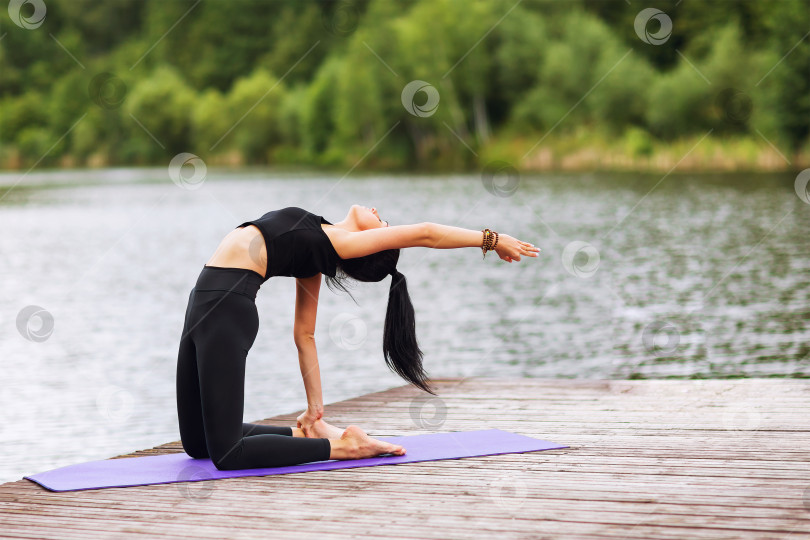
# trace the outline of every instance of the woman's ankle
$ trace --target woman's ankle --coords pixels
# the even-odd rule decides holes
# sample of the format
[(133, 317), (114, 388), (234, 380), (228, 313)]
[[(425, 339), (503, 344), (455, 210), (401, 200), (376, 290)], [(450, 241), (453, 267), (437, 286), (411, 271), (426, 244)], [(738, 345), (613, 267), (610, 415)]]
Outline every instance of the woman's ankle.
[(330, 453), (330, 459), (348, 459), (348, 449), (346, 441), (339, 439), (328, 439), (331, 448)]

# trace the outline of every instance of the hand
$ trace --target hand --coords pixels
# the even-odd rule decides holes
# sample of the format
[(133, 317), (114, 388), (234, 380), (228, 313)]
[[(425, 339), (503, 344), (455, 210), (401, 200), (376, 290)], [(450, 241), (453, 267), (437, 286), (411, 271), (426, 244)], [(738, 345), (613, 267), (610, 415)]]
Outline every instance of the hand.
[(305, 437), (313, 437), (312, 433), (313, 425), (323, 417), (323, 409), (317, 409), (307, 408), (307, 410), (297, 417), (297, 427), (304, 432)]
[(520, 261), (522, 255), (537, 257), (540, 249), (527, 242), (520, 241), (515, 238), (508, 235), (499, 233), (498, 245), (494, 248), (500, 258), (508, 262)]

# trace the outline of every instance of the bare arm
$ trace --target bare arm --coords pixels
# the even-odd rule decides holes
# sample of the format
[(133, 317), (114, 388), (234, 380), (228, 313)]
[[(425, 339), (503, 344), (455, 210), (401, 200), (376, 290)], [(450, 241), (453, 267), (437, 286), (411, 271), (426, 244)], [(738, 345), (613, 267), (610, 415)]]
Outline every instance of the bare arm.
[(298, 353), (300, 369), (306, 392), (307, 402), (307, 408), (297, 419), (297, 428), (302, 431), (305, 437), (313, 437), (339, 439), (344, 431), (323, 421), (324, 410), (319, 364), (315, 336), (315, 329), (318, 301), (318, 297), (322, 275), (319, 273), (308, 278), (296, 278), (296, 297), (294, 339)]
[(427, 223), (429, 234), (428, 247), (436, 249), (449, 249), (467, 247), (476, 247), (481, 248), (483, 241), (483, 233), (480, 231), (468, 229), (436, 223)]
[[(476, 247), (480, 249), (483, 244), (483, 231), (467, 229), (435, 223), (427, 223), (428, 237), (427, 246), (436, 249), (449, 249), (467, 247)], [(499, 232), (498, 243), (495, 250), (499, 257), (507, 262), (520, 261), (521, 255), (536, 257), (540, 249), (527, 242), (521, 241), (504, 233)]]
[(316, 346), (314, 337), (310, 337), (299, 341), (296, 345), (298, 352), (299, 364), (307, 396), (307, 408), (314, 413), (323, 413), (323, 403), (320, 372)]
[(296, 279), (296, 297), (294, 335), (295, 344), (298, 351), (299, 364), (307, 396), (308, 410), (314, 413), (323, 414), (323, 402), (318, 358), (314, 335), (321, 278), (321, 274), (319, 273), (312, 277)]
[[(483, 232), (427, 222), (417, 224), (382, 227), (357, 232), (335, 231), (333, 239), (333, 245), (341, 258), (357, 258), (388, 249), (398, 249), (410, 247), (427, 247), (437, 249), (446, 249), (466, 247), (481, 247), (483, 242)], [(528, 243), (520, 241), (506, 234), (499, 233), (498, 244), (495, 249), (499, 257), (509, 262), (519, 261), (521, 255), (536, 256), (539, 249)]]
[(428, 231), (428, 223), (417, 223), (413, 224), (382, 227), (356, 232), (343, 231), (336, 227), (332, 239), (335, 249), (341, 258), (346, 259), (362, 257), (385, 250), (412, 247), (427, 247)]

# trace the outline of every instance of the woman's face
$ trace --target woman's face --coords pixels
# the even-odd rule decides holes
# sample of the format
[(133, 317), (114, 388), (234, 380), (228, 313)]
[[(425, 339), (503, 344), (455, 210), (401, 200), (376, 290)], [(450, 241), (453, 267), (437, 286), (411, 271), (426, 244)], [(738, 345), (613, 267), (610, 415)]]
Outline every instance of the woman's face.
[(360, 230), (366, 230), (376, 228), (385, 227), (389, 225), (383, 220), (382, 220), (374, 207), (369, 208), (361, 205), (353, 205), (350, 211)]

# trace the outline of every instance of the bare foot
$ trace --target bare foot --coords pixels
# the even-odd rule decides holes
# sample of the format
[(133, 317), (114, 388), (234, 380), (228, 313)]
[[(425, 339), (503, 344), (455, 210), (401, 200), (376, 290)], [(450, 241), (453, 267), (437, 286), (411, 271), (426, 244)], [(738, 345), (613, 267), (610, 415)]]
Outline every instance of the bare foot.
[(330, 459), (359, 459), (379, 456), (384, 454), (403, 455), (407, 452), (402, 446), (378, 440), (371, 437), (359, 427), (354, 425), (348, 426), (339, 439), (330, 439), (332, 450), (330, 455)]
[(310, 431), (311, 437), (319, 438), (338, 439), (344, 434), (344, 430), (332, 425), (321, 419), (312, 424)]

